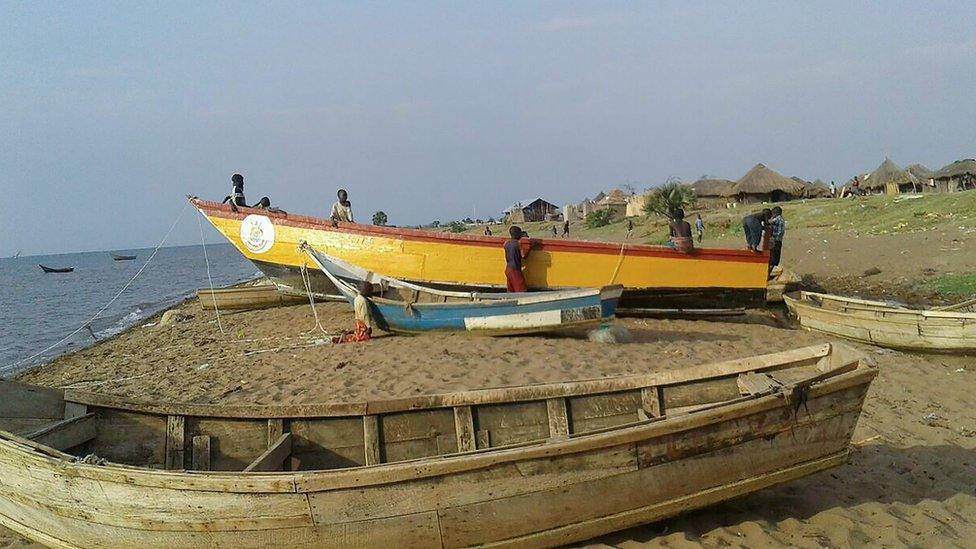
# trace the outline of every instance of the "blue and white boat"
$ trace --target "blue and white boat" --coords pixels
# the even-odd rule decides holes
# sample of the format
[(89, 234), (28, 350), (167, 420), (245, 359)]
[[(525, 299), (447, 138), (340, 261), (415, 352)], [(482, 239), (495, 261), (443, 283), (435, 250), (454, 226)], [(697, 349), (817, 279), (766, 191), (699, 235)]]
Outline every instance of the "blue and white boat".
[(303, 243), (301, 248), (333, 283), (351, 304), (359, 293), (351, 281), (367, 282), (379, 287), (378, 296), (369, 297), (374, 321), (382, 330), (398, 333), (417, 333), (431, 331), (462, 331), (494, 336), (538, 333), (594, 327), (612, 320), (624, 286), (616, 285), (604, 287), (522, 293), (493, 293), (448, 291), (425, 287), (371, 272), (314, 249)]

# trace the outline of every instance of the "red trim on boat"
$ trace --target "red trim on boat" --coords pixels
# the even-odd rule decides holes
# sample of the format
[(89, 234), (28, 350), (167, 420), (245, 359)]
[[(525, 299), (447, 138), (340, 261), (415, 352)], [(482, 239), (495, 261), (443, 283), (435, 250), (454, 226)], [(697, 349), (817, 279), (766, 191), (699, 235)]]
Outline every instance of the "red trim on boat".
[[(249, 214), (265, 215), (281, 225), (309, 229), (375, 236), (387, 236), (406, 240), (491, 247), (499, 247), (503, 238), (472, 235), (466, 235), (411, 229), (384, 227), (351, 223), (340, 223), (338, 228), (332, 226), (331, 221), (302, 215), (274, 213), (266, 210), (238, 207), (236, 213), (227, 205), (194, 198), (190, 201), (208, 216), (242, 220)], [(622, 245), (624, 255), (742, 262), (755, 263), (768, 263), (769, 256), (768, 251), (758, 254), (745, 250), (697, 248), (690, 254), (662, 246), (654, 246), (643, 244), (611, 243), (575, 240), (547, 239), (532, 238), (536, 250), (583, 253), (620, 254)]]

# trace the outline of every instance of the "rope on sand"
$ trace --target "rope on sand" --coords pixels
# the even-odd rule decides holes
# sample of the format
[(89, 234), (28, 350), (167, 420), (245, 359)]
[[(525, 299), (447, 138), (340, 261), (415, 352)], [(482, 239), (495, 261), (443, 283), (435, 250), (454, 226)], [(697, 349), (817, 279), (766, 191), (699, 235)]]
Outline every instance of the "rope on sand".
[(189, 204), (188, 200), (184, 205), (177, 217), (162, 239), (156, 246), (151, 254), (140, 268), (111, 299), (83, 324), (73, 331), (58, 341), (35, 354), (5, 367), (4, 370), (12, 370), (23, 364), (33, 360), (62, 344), (86, 328), (90, 329), (90, 324), (95, 320), (113, 304), (145, 270), (152, 261), (161, 247), (163, 246), (181, 219)]
[(213, 307), (216, 314), (216, 320), (220, 333), (225, 336), (227, 335), (222, 326), (219, 309), (216, 301), (215, 290), (211, 274), (211, 269), (207, 250), (205, 242), (203, 228), (201, 219), (198, 217), (197, 219), (200, 232), (202, 246), (206, 264), (206, 267), (210, 290), (211, 292), (210, 296), (213, 303)]

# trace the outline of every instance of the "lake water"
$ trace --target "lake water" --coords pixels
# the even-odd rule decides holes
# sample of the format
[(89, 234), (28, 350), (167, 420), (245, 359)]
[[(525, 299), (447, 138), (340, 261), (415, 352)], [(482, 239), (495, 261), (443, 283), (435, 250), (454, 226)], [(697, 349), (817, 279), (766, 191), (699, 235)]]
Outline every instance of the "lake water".
[[(86, 328), (63, 344), (28, 362), (20, 362), (56, 342), (82, 325), (115, 295), (149, 258), (152, 249), (112, 250), (118, 253), (139, 256), (134, 261), (114, 261), (108, 251), (0, 259), (0, 378), (50, 360), (60, 354), (90, 345), (95, 340)], [(161, 248), (152, 262), (122, 295), (89, 326), (99, 340), (113, 335), (194, 294), (197, 289), (209, 286), (202, 246)], [(214, 286), (223, 286), (258, 276), (257, 269), (229, 244), (207, 245)], [(75, 267), (75, 272), (64, 274), (44, 274), (37, 264), (53, 267)]]

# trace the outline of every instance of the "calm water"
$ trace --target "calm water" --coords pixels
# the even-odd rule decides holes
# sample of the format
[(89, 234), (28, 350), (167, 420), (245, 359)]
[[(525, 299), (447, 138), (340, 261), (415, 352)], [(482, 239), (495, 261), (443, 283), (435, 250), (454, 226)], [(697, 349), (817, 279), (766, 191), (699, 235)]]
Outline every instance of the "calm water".
[[(151, 255), (151, 249), (112, 251), (139, 256), (133, 261), (113, 261), (108, 252), (98, 252), (0, 259), (0, 377), (46, 362), (59, 355), (94, 343), (90, 333), (85, 329), (59, 347), (28, 363), (16, 364), (59, 340), (83, 324), (117, 293)], [(205, 260), (201, 246), (161, 248), (150, 265), (132, 284), (90, 327), (99, 339), (115, 334), (176, 303), (208, 284)], [(229, 244), (207, 246), (214, 286), (227, 285), (257, 276), (257, 269)], [(75, 272), (66, 274), (44, 274), (38, 263), (51, 267), (75, 267)]]

